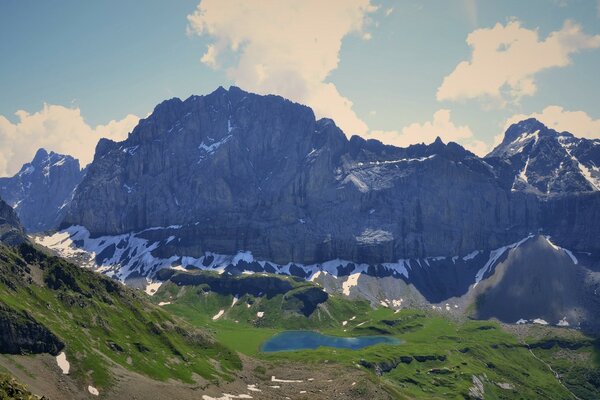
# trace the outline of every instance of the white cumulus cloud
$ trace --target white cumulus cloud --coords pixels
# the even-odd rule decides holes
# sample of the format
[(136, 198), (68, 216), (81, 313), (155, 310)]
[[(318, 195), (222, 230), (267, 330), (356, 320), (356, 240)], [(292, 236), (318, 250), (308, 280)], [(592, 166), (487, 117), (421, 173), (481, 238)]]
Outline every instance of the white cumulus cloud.
[(0, 115), (0, 176), (12, 175), (18, 171), (24, 163), (31, 161), (37, 149), (42, 147), (48, 150), (70, 155), (80, 160), (82, 167), (91, 162), (96, 144), (100, 138), (104, 137), (114, 140), (123, 140), (139, 121), (137, 116), (130, 114), (119, 120), (113, 120), (104, 125), (91, 126), (86, 123), (79, 108), (70, 108), (59, 105), (44, 104), (43, 108), (39, 111), (32, 113), (19, 109), (15, 114), (18, 120), (14, 123), (4, 116)]
[(478, 155), (484, 155), (489, 151), (489, 147), (485, 142), (475, 139), (472, 130), (466, 125), (457, 125), (451, 119), (451, 111), (443, 108), (434, 113), (432, 120), (422, 123), (416, 122), (404, 127), (401, 131), (371, 131), (366, 137), (380, 140), (384, 143), (404, 147), (414, 144), (421, 143), (432, 143), (438, 136), (446, 143), (451, 141), (459, 143), (471, 151)]
[[(547, 126), (559, 132), (567, 131), (578, 137), (593, 139), (600, 139), (600, 119), (594, 119), (583, 111), (569, 111), (560, 106), (552, 105), (547, 107), (539, 113), (525, 114), (518, 114), (511, 117), (507, 120), (504, 127), (504, 132), (512, 124), (530, 118), (536, 118)], [(498, 137), (502, 138), (503, 134)]]
[(586, 49), (600, 48), (600, 35), (591, 36), (584, 33), (580, 25), (568, 20), (560, 30), (552, 32), (545, 39), (540, 39), (537, 29), (525, 29), (518, 20), (513, 20), (504, 25), (498, 23), (492, 28), (478, 29), (469, 34), (466, 41), (472, 49), (471, 59), (459, 63), (451, 74), (445, 77), (437, 92), (437, 100), (458, 100), (482, 98), (501, 104), (508, 102), (518, 102), (521, 97), (533, 95), (537, 90), (535, 76), (538, 72), (551, 68), (565, 67), (571, 64), (571, 55)]
[(348, 134), (365, 134), (369, 128), (352, 109), (353, 103), (341, 94), (333, 83), (327, 82), (328, 75), (338, 67), (342, 39), (352, 33), (367, 41), (372, 35), (364, 30), (370, 15), (378, 8), (370, 4), (370, 0), (333, 0), (329, 1), (311, 0), (282, 1), (277, 0), (202, 0), (193, 14), (188, 15), (188, 32), (209, 37), (213, 40), (200, 60), (211, 68), (219, 68), (228, 61), (227, 74), (236, 84), (244, 89), (264, 94), (275, 93), (295, 101), (310, 105), (318, 116), (334, 118), (337, 124)]

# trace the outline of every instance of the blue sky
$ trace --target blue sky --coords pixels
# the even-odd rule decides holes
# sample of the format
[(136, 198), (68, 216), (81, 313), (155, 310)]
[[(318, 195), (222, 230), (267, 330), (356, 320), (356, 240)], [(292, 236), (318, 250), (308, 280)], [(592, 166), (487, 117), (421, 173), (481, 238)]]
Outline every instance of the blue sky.
[[(535, 115), (548, 124), (586, 137), (600, 137), (600, 78), (600, 6), (597, 0), (532, 0), (524, 1), (430, 0), (382, 1), (357, 0), (320, 2), (225, 0), (129, 1), (4, 1), (0, 1), (0, 175), (13, 174), (41, 146), (80, 157), (84, 164), (90, 160), (98, 137), (124, 138), (138, 120), (167, 98), (209, 93), (219, 86), (236, 84), (245, 89), (262, 93), (276, 93), (313, 106), (318, 116), (332, 116), (345, 131), (399, 145), (431, 141), (436, 136), (457, 141), (484, 155), (509, 120)], [(462, 77), (458, 72), (440, 87), (461, 62), (470, 63), (473, 49), (465, 42), (470, 33), (480, 30), (477, 47), (508, 36), (522, 44), (521, 50), (510, 48), (502, 62), (467, 66)], [(493, 94), (495, 80), (500, 81), (499, 92)]]

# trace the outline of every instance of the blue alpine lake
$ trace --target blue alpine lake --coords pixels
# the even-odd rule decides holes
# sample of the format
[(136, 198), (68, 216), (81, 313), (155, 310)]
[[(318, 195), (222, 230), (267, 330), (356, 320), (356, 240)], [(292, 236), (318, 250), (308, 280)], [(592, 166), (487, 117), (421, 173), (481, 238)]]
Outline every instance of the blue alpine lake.
[(385, 336), (373, 336), (345, 337), (331, 336), (312, 331), (286, 331), (275, 335), (267, 340), (261, 347), (261, 351), (266, 352), (289, 351), (295, 350), (316, 349), (322, 346), (336, 348), (357, 350), (366, 347), (382, 343), (389, 344), (399, 344), (402, 342), (396, 338)]

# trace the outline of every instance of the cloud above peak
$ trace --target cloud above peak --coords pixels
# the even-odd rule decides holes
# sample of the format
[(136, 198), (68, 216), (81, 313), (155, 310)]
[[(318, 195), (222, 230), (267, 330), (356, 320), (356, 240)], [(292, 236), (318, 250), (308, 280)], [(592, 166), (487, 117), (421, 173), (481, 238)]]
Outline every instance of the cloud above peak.
[[(520, 114), (514, 115), (507, 120), (504, 125), (504, 132), (511, 124), (530, 118), (535, 118), (543, 123), (547, 126), (559, 132), (566, 131), (571, 133), (578, 137), (593, 139), (600, 139), (600, 119), (594, 119), (584, 111), (569, 111), (560, 106), (552, 105), (545, 108), (540, 113), (524, 114)], [(502, 135), (499, 135), (496, 139), (497, 143), (501, 139)]]
[(478, 29), (469, 34), (466, 40), (472, 51), (470, 60), (460, 62), (451, 74), (445, 77), (437, 92), (438, 101), (449, 100), (453, 101), (480, 98), (502, 105), (508, 102), (518, 102), (522, 97), (534, 95), (537, 90), (535, 75), (545, 69), (565, 67), (572, 63), (571, 55), (587, 49), (600, 48), (600, 35), (591, 36), (584, 33), (580, 25), (568, 20), (564, 24), (561, 30), (552, 32), (544, 39), (540, 39), (538, 30), (524, 28), (519, 20), (512, 20), (505, 25), (498, 23), (492, 28)]
[(245, 89), (264, 94), (275, 93), (295, 101), (310, 105), (318, 116), (334, 118), (339, 126), (348, 134), (363, 134), (367, 132), (367, 126), (352, 109), (353, 103), (341, 94), (333, 83), (327, 81), (329, 74), (337, 68), (343, 38), (353, 33), (364, 40), (370, 40), (371, 34), (364, 29), (369, 21), (369, 15), (378, 9), (367, 0), (334, 0), (325, 2), (316, 0), (291, 1), (267, 0), (256, 1), (244, 0), (230, 0), (225, 7), (223, 0), (202, 0), (193, 14), (188, 15), (188, 32), (210, 37), (212, 41), (200, 61), (214, 69), (222, 68), (226, 60), (235, 59), (224, 67), (235, 84)]
[(91, 126), (86, 123), (79, 108), (70, 108), (59, 105), (44, 104), (43, 108), (39, 111), (32, 113), (22, 110), (16, 112), (17, 122), (13, 123), (4, 116), (0, 115), (0, 176), (12, 175), (18, 171), (24, 163), (31, 161), (37, 149), (42, 148), (60, 153), (67, 154), (79, 159), (82, 166), (87, 165), (92, 160), (95, 147), (99, 139), (103, 137), (118, 141), (125, 139), (138, 122), (140, 117), (130, 114), (119, 120), (113, 120), (104, 125)]

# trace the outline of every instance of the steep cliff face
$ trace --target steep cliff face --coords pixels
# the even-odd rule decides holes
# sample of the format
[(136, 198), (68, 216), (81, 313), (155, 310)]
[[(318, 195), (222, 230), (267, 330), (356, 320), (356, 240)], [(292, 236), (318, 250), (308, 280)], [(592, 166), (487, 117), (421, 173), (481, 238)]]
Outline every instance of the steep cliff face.
[(38, 232), (56, 228), (64, 216), (65, 206), (69, 202), (75, 188), (83, 176), (78, 161), (72, 157), (52, 152), (48, 153), (45, 149), (39, 149), (31, 162), (24, 165), (18, 173), (12, 177), (0, 178), (0, 196), (15, 209), (24, 227), (30, 232)]
[(16, 214), (12, 207), (11, 207), (0, 198), (0, 242), (9, 245), (16, 245), (21, 243), (26, 240), (26, 237), (24, 231)]
[(501, 178), (491, 165), (455, 144), (445, 144), (438, 140), (432, 144), (398, 148), (353, 136), (349, 141), (330, 119), (316, 120), (310, 109), (276, 96), (258, 96), (233, 87), (227, 90), (221, 88), (207, 96), (193, 96), (184, 101), (174, 99), (161, 103), (148, 118), (141, 121), (126, 141), (116, 143), (105, 140), (98, 144), (95, 159), (75, 193), (63, 226), (83, 225), (95, 236), (144, 231), (144, 236), (156, 241), (170, 236), (169, 230), (157, 227), (178, 226), (178, 238), (160, 250), (162, 258), (177, 254), (199, 256), (208, 251), (234, 255), (239, 250), (251, 250), (256, 257), (282, 263), (292, 262), (310, 263), (339, 258), (369, 263), (395, 261), (400, 258), (466, 254), (476, 249), (490, 249), (517, 240), (539, 226), (540, 209), (535, 194), (508, 190), (502, 186)]
[(64, 347), (64, 344), (49, 330), (27, 314), (18, 312), (0, 303), (0, 353), (7, 354), (30, 354), (49, 353), (56, 356)]

